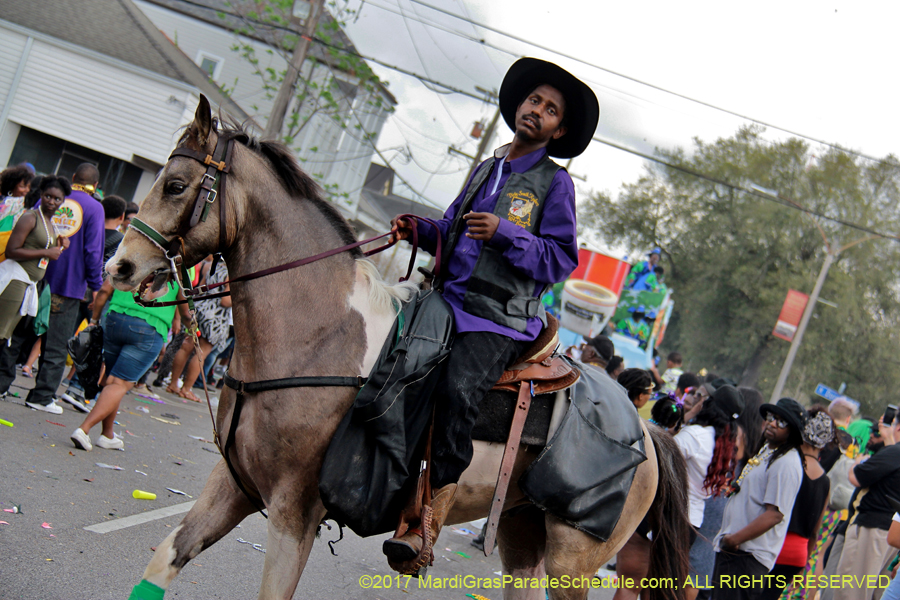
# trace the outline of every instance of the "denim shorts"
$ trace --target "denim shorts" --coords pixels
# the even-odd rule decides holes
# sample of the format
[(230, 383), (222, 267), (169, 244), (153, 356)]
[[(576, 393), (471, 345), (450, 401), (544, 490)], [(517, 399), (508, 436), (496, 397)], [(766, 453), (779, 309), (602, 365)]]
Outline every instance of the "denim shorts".
[(104, 328), (104, 360), (108, 374), (127, 382), (137, 382), (151, 366), (159, 354), (164, 342), (162, 337), (153, 326), (139, 318), (115, 312), (109, 312), (106, 316), (106, 322)]

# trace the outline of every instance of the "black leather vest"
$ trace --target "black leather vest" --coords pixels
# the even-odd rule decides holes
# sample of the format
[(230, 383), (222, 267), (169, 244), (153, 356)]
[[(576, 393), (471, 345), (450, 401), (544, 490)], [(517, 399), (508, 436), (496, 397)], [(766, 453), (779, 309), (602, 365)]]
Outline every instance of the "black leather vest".
[[(501, 251), (484, 243), (473, 271), (469, 279), (462, 309), (470, 314), (487, 319), (520, 332), (525, 332), (529, 318), (539, 316), (544, 320), (544, 312), (540, 298), (533, 295), (539, 283), (519, 271), (503, 256)], [(503, 220), (507, 220), (533, 233), (537, 230), (550, 186), (557, 171), (561, 168), (546, 155), (535, 166), (523, 173), (512, 172), (499, 196), (493, 213)], [(443, 249), (442, 262), (447, 266), (460, 236), (464, 234), (466, 226), (463, 216), (470, 211), (473, 200), (479, 189), (490, 180), (495, 161), (489, 159), (479, 167), (467, 189), (466, 194), (449, 230), (447, 242)]]

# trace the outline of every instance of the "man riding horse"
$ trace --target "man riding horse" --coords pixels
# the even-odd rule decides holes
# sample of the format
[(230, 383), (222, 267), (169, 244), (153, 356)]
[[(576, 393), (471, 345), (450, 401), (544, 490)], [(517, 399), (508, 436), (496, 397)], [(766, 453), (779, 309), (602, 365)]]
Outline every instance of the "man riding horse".
[[(548, 157), (571, 158), (580, 155), (591, 141), (599, 119), (599, 106), (595, 95), (588, 86), (555, 64), (525, 57), (513, 64), (504, 78), (498, 95), (502, 117), (515, 133), (512, 142), (497, 149), (492, 157), (481, 163), (460, 194), (437, 224), (444, 242), (442, 254), (443, 273), (435, 283), (454, 312), (457, 335), (436, 393), (431, 472), (433, 518), (431, 540), (436, 540), (454, 500), (458, 481), (473, 457), (472, 431), (478, 415), (478, 404), (512, 361), (521, 356), (538, 336), (546, 320), (540, 297), (548, 286), (565, 280), (578, 264), (574, 185), (567, 171)], [(413, 527), (403, 535), (384, 541), (383, 550), (393, 564), (414, 559), (423, 548), (422, 530)], [(407, 239), (416, 227), (422, 247), (434, 254), (436, 246), (435, 230), (410, 219), (395, 218), (395, 239)]]

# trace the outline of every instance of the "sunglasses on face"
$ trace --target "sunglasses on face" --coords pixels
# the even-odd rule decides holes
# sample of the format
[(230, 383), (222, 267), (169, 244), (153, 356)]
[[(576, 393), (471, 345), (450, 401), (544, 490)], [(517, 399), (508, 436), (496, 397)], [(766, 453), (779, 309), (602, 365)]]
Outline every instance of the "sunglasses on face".
[(783, 429), (788, 427), (788, 423), (783, 419), (777, 417), (772, 413), (768, 413), (765, 419), (767, 423), (773, 423), (779, 428)]

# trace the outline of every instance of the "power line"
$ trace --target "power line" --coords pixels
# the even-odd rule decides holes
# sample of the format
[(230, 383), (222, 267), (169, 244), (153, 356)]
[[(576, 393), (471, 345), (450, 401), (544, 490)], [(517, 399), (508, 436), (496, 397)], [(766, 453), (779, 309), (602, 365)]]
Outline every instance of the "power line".
[[(491, 65), (491, 66), (499, 78), (503, 77), (504, 73), (499, 70), (495, 65), (493, 60), (488, 52), (482, 48), (486, 57)], [(466, 17), (471, 18), (465, 5), (464, 0), (459, 0), (459, 4), (463, 13), (464, 13)], [(473, 25), (473, 32), (477, 32)], [(417, 10), (416, 12), (417, 16), (418, 14)]]
[(799, 137), (804, 138), (843, 152), (861, 157), (879, 163), (881, 159), (848, 149), (829, 142), (756, 119), (691, 97), (621, 73), (574, 56), (503, 31), (462, 16), (420, 0), (408, 0), (412, 2), (424, 6), (433, 10), (517, 41), (577, 62), (639, 84), (721, 112)]
[[(363, 141), (371, 146), (374, 151), (387, 165), (392, 164), (376, 146), (372, 140), (372, 134), (367, 131), (355, 108), (351, 103), (349, 106), (351, 113), (356, 120), (359, 128), (363, 133), (363, 140), (360, 140), (351, 133), (347, 133), (359, 141)], [(425, 196), (410, 184), (398, 173), (394, 170), (394, 176), (396, 177), (413, 192), (419, 197), (435, 207), (443, 210), (442, 206)], [(332, 66), (327, 64), (326, 67), (332, 72), (332, 76), (336, 75)], [(411, 152), (409, 157), (412, 159)]]
[[(481, 38), (476, 38), (450, 28), (446, 28), (430, 20), (426, 20), (416, 11), (417, 19), (397, 10), (368, 1), (371, 6), (439, 30), (475, 43), (485, 48), (489, 48), (508, 55), (515, 59), (520, 59), (523, 55), (492, 44)], [(646, 104), (661, 105), (654, 101), (591, 79), (584, 78), (585, 81), (612, 92), (621, 96), (628, 96)], [(496, 67), (488, 56), (493, 70), (498, 71)], [(626, 99), (626, 101), (639, 106), (639, 104)], [(670, 110), (675, 110), (670, 107), (664, 107)]]
[[(401, 12), (405, 26), (411, 42), (412, 42), (415, 53), (418, 58), (421, 65), (426, 74), (430, 76), (428, 69), (416, 43), (409, 23), (401, 7)], [(438, 98), (442, 106), (451, 120), (463, 136), (467, 135), (463, 127), (461, 127), (439, 93)]]
[[(797, 210), (861, 231), (889, 239), (900, 241), (900, 236), (882, 233), (867, 227), (839, 219), (803, 207), (799, 204), (766, 195), (750, 189), (734, 184), (725, 181), (664, 160), (595, 136), (591, 140), (617, 149), (672, 168), (708, 181), (729, 187), (780, 205)], [(445, 84), (439, 84), (448, 89), (477, 99), (484, 102), (483, 98)], [(400, 71), (400, 69), (372, 60), (383, 66)], [(369, 60), (365, 55), (356, 54), (360, 57)], [(413, 191), (417, 193), (415, 189), (406, 184)], [(338, 48), (348, 53), (350, 51)]]
[[(881, 233), (867, 227), (822, 214), (803, 207), (798, 204), (772, 197), (738, 185), (730, 183), (676, 164), (670, 163), (659, 158), (594, 136), (591, 140), (672, 168), (711, 182), (723, 185), (772, 202), (797, 210), (861, 231), (882, 237), (900, 241), (900, 236)], [(445, 84), (439, 84), (441, 86), (461, 94), (469, 96), (484, 102), (485, 99), (465, 91), (457, 89)], [(403, 72), (401, 69), (372, 60), (377, 63), (388, 68)], [(371, 60), (363, 55), (357, 54), (355, 55), (366, 60)], [(338, 48), (336, 49), (353, 54), (349, 50)], [(413, 191), (419, 193), (407, 183), (403, 182)]]
[(493, 45), (484, 40), (447, 27), (432, 20), (427, 20), (416, 12), (417, 18), (409, 17), (393, 7), (380, 5), (369, 1), (369, 4), (374, 7), (396, 15), (402, 16), (436, 29), (475, 43), (498, 51), (516, 58), (520, 58), (519, 54)]
[(424, 138), (437, 143), (443, 146), (452, 144), (452, 141), (445, 141), (429, 135), (421, 131), (415, 126), (411, 125), (399, 117), (396, 113), (392, 113), (391, 117), (392, 121), (401, 124), (416, 134)]
[[(520, 37), (430, 4), (420, 0), (409, 1), (475, 26), (574, 61), (621, 78), (711, 109), (824, 145), (830, 148), (874, 162), (880, 162), (881, 159), (829, 142), (723, 108), (624, 74)], [(314, 37), (313, 41), (345, 52), (415, 78), (422, 82), (438, 86), (480, 100), (482, 98), (404, 69), (346, 49), (337, 47)], [(416, 19), (397, 11), (370, 1), (371, 6), (384, 10), (452, 34), (517, 58), (518, 54), (491, 44), (486, 41), (420, 18)], [(290, 27), (251, 19), (239, 14), (208, 6), (189, 0), (177, 0), (180, 2), (218, 13), (230, 15), (246, 21), (296, 34)], [(645, 98), (593, 81), (597, 85), (637, 98), (645, 102), (652, 102)]]
[[(876, 230), (806, 208), (792, 201), (767, 195), (702, 173), (664, 160), (658, 157), (625, 147), (610, 141), (594, 136), (591, 140), (660, 164), (699, 178), (740, 191), (750, 195), (819, 217), (844, 226), (884, 238), (900, 241), (900, 236), (882, 233)], [(880, 162), (882, 160), (859, 153), (801, 134), (723, 109), (653, 85), (567, 55), (503, 32), (428, 4), (419, 0), (409, 0), (483, 28), (551, 52), (638, 83), (729, 114), (823, 144), (842, 152), (853, 154), (872, 161)], [(482, 102), (486, 101), (484, 97), (454, 87), (362, 54), (313, 37), (314, 42), (332, 49), (352, 55), (431, 84), (436, 85)], [(391, 164), (382, 153), (368, 138), (370, 134), (364, 129), (355, 109), (351, 105), (351, 110), (366, 136), (366, 140), (385, 163)], [(395, 172), (396, 177), (408, 188), (420, 197), (436, 207), (443, 208), (419, 192), (401, 176)], [(242, 16), (199, 4), (190, 0), (178, 0), (184, 3), (246, 19)], [(257, 23), (295, 33), (288, 27), (261, 22)], [(331, 64), (326, 67), (333, 71)]]

